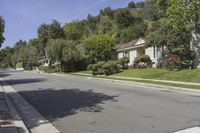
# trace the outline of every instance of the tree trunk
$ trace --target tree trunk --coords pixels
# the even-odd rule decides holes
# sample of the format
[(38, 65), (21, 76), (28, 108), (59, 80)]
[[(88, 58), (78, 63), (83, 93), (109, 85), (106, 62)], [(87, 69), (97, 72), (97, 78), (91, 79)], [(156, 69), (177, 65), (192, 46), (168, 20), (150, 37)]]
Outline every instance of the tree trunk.
[(194, 63), (195, 67), (196, 67), (200, 68), (200, 33), (198, 33), (194, 31), (192, 34), (192, 48), (196, 53), (196, 57), (194, 61)]

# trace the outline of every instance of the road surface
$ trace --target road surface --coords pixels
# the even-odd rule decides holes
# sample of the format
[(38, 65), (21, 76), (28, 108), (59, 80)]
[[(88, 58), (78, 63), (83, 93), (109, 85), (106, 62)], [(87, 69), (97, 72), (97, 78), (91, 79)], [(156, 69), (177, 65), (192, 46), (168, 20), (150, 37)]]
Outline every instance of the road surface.
[(200, 96), (198, 96), (159, 89), (155, 89), (148, 87), (131, 84), (124, 84), (88, 78), (83, 78), (72, 76), (65, 76), (67, 77), (52, 75), (42, 74), (30, 72), (15, 72), (8, 71), (4, 72), (0, 72), (0, 77), (2, 77), (40, 113), (47, 119), (62, 133), (173, 133), (173, 132), (200, 125)]

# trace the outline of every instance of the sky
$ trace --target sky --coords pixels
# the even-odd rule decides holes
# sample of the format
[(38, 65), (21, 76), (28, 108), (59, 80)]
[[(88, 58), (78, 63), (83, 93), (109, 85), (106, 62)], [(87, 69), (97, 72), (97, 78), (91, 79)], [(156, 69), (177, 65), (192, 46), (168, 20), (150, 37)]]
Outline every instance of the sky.
[(78, 20), (86, 18), (88, 14), (96, 15), (99, 13), (100, 9), (102, 9), (109, 6), (115, 9), (116, 8), (127, 7), (128, 3), (132, 1), (136, 2), (142, 0), (0, 0), (0, 16), (4, 16), (3, 17), (5, 21), (5, 31), (4, 36), (6, 39), (4, 42), (2, 47), (11, 46), (12, 46), (20, 39), (28, 41), (28, 40), (37, 36), (37, 28), (43, 23), (51, 23), (52, 19), (58, 20), (63, 26), (66, 23), (74, 20)]

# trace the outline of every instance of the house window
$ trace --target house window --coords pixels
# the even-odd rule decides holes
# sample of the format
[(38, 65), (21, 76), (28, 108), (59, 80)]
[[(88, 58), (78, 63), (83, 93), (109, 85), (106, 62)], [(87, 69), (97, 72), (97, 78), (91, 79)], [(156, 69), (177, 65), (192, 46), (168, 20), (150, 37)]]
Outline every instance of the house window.
[(130, 55), (129, 51), (124, 51), (123, 53), (123, 57), (129, 57), (129, 53)]

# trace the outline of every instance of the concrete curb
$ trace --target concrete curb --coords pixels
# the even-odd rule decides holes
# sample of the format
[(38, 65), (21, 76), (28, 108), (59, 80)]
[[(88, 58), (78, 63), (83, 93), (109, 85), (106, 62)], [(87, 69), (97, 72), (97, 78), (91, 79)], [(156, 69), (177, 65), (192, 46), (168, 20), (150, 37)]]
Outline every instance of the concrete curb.
[[(4, 82), (4, 86), (3, 87), (5, 91), (6, 94), (11, 98), (13, 103), (18, 111), (20, 115), (27, 127), (29, 129), (31, 133), (61, 133), (47, 120), (38, 112), (19, 94), (10, 86), (6, 83)], [(2, 78), (1, 80), (4, 81), (4, 80)]]
[[(8, 96), (8, 95), (5, 90), (3, 86), (4, 85), (0, 86), (1, 91), (5, 92), (4, 93), (3, 96), (5, 100), (10, 113), (12, 118), (13, 118), (13, 122), (15, 127), (16, 127), (18, 132), (21, 133), (30, 133), (23, 121), (19, 114), (18, 113), (16, 108), (9, 97)], [(1, 79), (0, 77), (0, 81), (4, 81)]]

